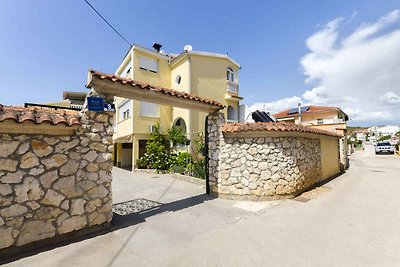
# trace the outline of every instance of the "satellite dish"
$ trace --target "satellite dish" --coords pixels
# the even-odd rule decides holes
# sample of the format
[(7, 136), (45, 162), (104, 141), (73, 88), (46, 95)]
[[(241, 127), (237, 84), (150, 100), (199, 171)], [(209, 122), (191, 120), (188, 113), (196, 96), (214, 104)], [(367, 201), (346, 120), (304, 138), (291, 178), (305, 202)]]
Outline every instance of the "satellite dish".
[(192, 51), (192, 49), (193, 49), (191, 45), (185, 45), (184, 47), (184, 51)]

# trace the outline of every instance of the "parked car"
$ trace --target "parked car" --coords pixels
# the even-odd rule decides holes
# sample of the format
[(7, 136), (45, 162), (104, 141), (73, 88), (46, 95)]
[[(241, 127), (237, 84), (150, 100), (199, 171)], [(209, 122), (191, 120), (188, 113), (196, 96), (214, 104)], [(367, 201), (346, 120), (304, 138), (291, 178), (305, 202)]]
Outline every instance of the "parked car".
[(375, 154), (386, 153), (394, 154), (395, 148), (390, 142), (378, 142), (375, 147)]

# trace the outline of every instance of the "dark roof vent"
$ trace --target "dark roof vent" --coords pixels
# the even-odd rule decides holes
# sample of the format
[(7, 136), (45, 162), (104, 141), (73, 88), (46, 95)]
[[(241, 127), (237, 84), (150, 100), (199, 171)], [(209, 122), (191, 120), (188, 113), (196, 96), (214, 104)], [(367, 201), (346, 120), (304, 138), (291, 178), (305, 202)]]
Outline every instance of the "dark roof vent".
[(158, 51), (156, 52), (160, 52), (162, 45), (155, 42), (153, 42), (153, 46), (152, 47), (156, 50)]

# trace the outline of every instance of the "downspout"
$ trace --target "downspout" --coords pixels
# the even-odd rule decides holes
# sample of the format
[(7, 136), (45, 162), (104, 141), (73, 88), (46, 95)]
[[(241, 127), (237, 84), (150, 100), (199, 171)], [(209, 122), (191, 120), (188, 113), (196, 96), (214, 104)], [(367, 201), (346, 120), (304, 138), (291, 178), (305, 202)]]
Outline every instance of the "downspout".
[(208, 114), (205, 119), (205, 136), (204, 134), (205, 142), (204, 152), (205, 160), (205, 174), (206, 190), (206, 194), (210, 195), (211, 191), (210, 192), (209, 177), (209, 161), (208, 140), (208, 120), (209, 114)]
[[(192, 87), (191, 70), (191, 59), (187, 50), (185, 52), (188, 58), (188, 93), (191, 94), (192, 92)], [(189, 111), (189, 116), (188, 127), (191, 138), (192, 136), (192, 112), (190, 108)], [(189, 147), (190, 145), (190, 154), (193, 150), (193, 142), (190, 142)]]

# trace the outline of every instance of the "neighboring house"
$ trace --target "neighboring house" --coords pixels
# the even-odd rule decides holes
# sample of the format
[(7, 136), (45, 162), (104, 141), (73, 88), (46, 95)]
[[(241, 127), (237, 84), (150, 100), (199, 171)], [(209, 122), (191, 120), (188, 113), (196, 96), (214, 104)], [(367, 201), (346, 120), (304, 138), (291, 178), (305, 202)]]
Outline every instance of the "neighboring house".
[[(189, 45), (179, 54), (166, 54), (160, 51), (161, 45), (153, 44), (154, 50), (135, 45), (131, 48), (114, 74), (129, 79), (145, 84), (167, 88), (189, 93), (223, 103), (226, 107), (223, 111), (228, 122), (237, 122), (239, 118), (239, 103), (242, 99), (239, 94), (238, 72), (241, 66), (227, 55), (205, 52), (193, 51)], [(181, 127), (190, 139), (196, 138), (197, 134), (204, 131), (206, 113), (178, 108), (165, 105), (161, 105), (116, 97), (116, 119), (114, 139), (115, 147), (114, 157), (116, 165), (124, 167), (136, 165), (136, 160), (145, 154), (145, 145), (150, 136), (154, 124), (159, 123), (163, 133), (173, 126)]]
[(344, 136), (346, 132), (346, 123), (349, 118), (340, 108), (336, 107), (322, 106), (317, 106), (312, 105), (308, 106), (303, 106), (285, 110), (272, 115), (279, 121), (283, 121), (290, 122), (329, 131), (334, 132), (340, 135)]
[(328, 131), (333, 132), (342, 136), (339, 143), (340, 149), (340, 156), (341, 168), (343, 172), (349, 165), (347, 153), (348, 147), (346, 137), (346, 131), (347, 125), (346, 123), (349, 119), (347, 114), (343, 112), (340, 108), (336, 107), (324, 106), (316, 106), (312, 105), (308, 106), (299, 106), (298, 107), (289, 109), (273, 114), (273, 115), (278, 121), (282, 121), (291, 122), (295, 124), (300, 124), (306, 126)]
[(360, 140), (365, 142), (366, 140), (367, 132), (366, 128), (365, 130), (358, 130), (354, 131), (354, 133), (356, 136), (357, 140)]
[(38, 104), (34, 103), (25, 103), (25, 107), (31, 106), (35, 106), (53, 108), (64, 108), (76, 110), (81, 110), (83, 107), (84, 102), (86, 98), (87, 94), (86, 92), (64, 91), (63, 92), (63, 100), (56, 102), (51, 102)]

